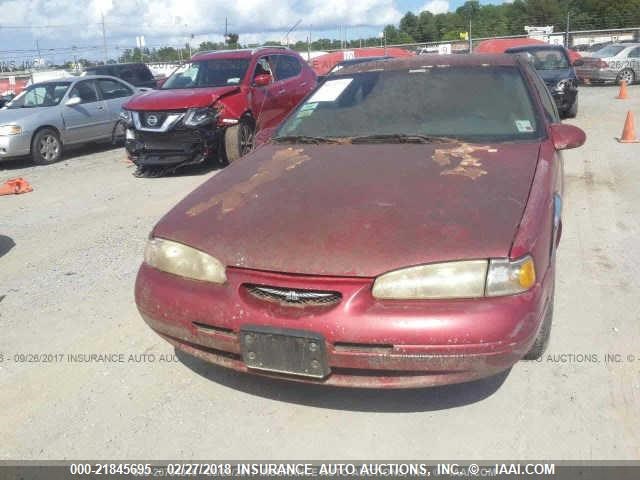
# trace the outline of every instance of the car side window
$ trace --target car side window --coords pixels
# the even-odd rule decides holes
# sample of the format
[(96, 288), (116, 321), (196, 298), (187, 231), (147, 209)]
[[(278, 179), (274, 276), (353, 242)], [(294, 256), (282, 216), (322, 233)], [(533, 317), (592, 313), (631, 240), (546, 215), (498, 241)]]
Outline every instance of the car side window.
[(121, 82), (115, 80), (109, 79), (98, 79), (97, 82), (99, 88), (102, 94), (102, 99), (108, 100), (125, 97), (131, 96), (134, 92), (127, 86)]
[(640, 58), (640, 47), (636, 47), (629, 52), (627, 57), (630, 58)]
[(276, 68), (275, 66), (277, 80), (283, 80), (289, 78), (294, 77), (300, 74), (302, 68), (298, 59), (292, 56), (288, 55), (278, 55), (276, 58)]
[(527, 66), (531, 78), (533, 79), (534, 85), (538, 93), (543, 104), (544, 109), (548, 119), (551, 123), (556, 123), (560, 121), (556, 105), (547, 87), (540, 77), (537, 71), (530, 66)]
[(257, 76), (263, 74), (268, 74), (273, 76), (271, 66), (269, 61), (269, 57), (265, 56), (258, 59), (252, 79), (253, 80)]
[(90, 103), (98, 101), (98, 97), (95, 85), (92, 80), (87, 80), (76, 83), (71, 92), (68, 98), (79, 97), (82, 104)]

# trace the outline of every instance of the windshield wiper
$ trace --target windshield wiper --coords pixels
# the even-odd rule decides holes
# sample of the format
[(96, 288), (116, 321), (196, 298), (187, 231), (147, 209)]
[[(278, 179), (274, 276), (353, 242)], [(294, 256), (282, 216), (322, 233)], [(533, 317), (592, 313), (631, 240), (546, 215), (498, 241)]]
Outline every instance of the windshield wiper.
[(443, 143), (450, 143), (460, 141), (459, 139), (452, 137), (433, 136), (421, 135), (391, 134), (378, 134), (374, 135), (358, 136), (348, 138), (349, 143), (355, 144), (362, 143), (409, 143), (420, 144)]
[(302, 135), (298, 136), (281, 136), (272, 138), (272, 142), (277, 143), (291, 143), (314, 144), (328, 143), (331, 144), (344, 143), (341, 139), (329, 137), (323, 137), (307, 136)]

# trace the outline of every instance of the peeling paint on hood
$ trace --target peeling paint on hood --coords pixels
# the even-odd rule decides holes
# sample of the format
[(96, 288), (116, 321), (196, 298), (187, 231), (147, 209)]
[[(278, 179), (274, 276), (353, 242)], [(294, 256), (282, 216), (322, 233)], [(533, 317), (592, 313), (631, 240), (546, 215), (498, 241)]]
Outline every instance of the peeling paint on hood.
[(497, 153), (497, 149), (489, 146), (480, 146), (463, 143), (455, 147), (443, 149), (436, 149), (432, 158), (439, 166), (449, 166), (457, 160), (459, 162), (452, 168), (446, 169), (440, 172), (440, 175), (461, 175), (475, 180), (480, 177), (487, 174), (487, 171), (482, 168), (483, 165), (480, 159), (472, 155), (480, 151), (484, 151), (492, 153)]
[(190, 216), (196, 216), (218, 205), (221, 205), (221, 214), (227, 214), (246, 202), (252, 197), (256, 197), (259, 195), (253, 192), (261, 185), (273, 181), (286, 172), (295, 168), (302, 163), (310, 158), (309, 156), (304, 154), (303, 148), (294, 149), (290, 147), (275, 151), (270, 159), (264, 162), (252, 176), (247, 180), (234, 185), (229, 189), (212, 197), (207, 201), (199, 203), (188, 210), (186, 214)]

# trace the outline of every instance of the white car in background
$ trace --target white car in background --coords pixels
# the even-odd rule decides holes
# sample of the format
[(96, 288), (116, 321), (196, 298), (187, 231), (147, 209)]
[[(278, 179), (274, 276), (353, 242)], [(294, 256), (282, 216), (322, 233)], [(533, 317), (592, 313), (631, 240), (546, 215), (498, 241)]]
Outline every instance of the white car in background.
[(585, 83), (595, 83), (614, 82), (618, 83), (624, 80), (628, 85), (640, 80), (640, 43), (614, 43), (592, 53), (591, 57), (581, 58), (574, 62), (574, 65), (578, 78)]
[(120, 118), (123, 104), (140, 91), (136, 87), (115, 77), (105, 76), (85, 76), (68, 78), (32, 84), (0, 110), (0, 159), (31, 155), (33, 162), (37, 164), (49, 164), (60, 160), (64, 146), (95, 141), (109, 140), (115, 144), (123, 143), (126, 129)]

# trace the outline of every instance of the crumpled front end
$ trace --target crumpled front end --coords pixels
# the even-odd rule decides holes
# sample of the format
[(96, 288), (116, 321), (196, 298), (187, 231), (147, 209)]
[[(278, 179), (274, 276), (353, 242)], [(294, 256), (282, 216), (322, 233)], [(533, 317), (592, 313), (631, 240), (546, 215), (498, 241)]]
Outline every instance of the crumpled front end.
[(123, 116), (127, 125), (125, 146), (129, 159), (138, 167), (137, 172), (138, 176), (156, 176), (171, 172), (183, 166), (202, 163), (213, 156), (218, 149), (221, 131), (215, 123), (215, 113), (211, 112), (208, 117), (203, 116), (198, 124), (190, 124), (194, 115), (192, 110), (185, 111), (145, 111), (141, 112), (131, 111), (126, 112)]

